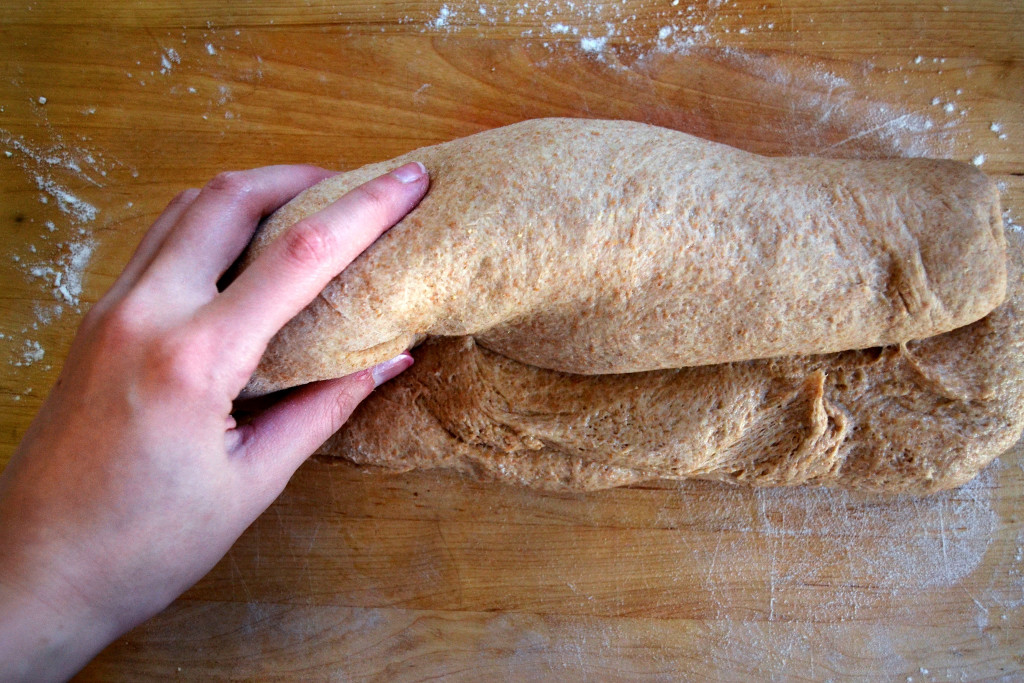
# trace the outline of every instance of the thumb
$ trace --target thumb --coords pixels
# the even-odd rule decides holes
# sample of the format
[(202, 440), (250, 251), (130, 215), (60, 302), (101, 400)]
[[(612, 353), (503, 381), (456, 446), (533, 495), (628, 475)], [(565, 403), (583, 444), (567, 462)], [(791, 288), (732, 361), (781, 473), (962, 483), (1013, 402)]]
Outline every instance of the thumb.
[(294, 390), (249, 422), (236, 428), (237, 440), (231, 450), (252, 464), (254, 474), (265, 484), (280, 490), (303, 462), (333, 434), (341, 428), (358, 405), (378, 386), (398, 375), (413, 364), (413, 357), (406, 352), (373, 367), (341, 378), (313, 383)]

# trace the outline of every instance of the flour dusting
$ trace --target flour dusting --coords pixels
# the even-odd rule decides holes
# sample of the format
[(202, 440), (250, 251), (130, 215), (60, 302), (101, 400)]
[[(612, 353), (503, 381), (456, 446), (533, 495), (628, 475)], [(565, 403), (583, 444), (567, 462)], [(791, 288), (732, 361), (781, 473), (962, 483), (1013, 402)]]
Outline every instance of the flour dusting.
[[(844, 567), (845, 580), (852, 585), (886, 585), (894, 596), (903, 591), (952, 586), (976, 568), (992, 541), (998, 518), (992, 506), (991, 488), (996, 484), (993, 469), (986, 469), (980, 476), (958, 489), (926, 497), (898, 496), (863, 502), (849, 492), (820, 488), (809, 488), (798, 491), (760, 490), (760, 531), (775, 539), (815, 536), (818, 543), (813, 548), (808, 544), (786, 544), (787, 555), (770, 557), (772, 570), (778, 580), (807, 582), (823, 579), (833, 564)], [(866, 528), (885, 529), (885, 539), (866, 539), (863, 533)], [(841, 591), (836, 599), (840, 602), (845, 599)]]
[[(456, 13), (451, 10), (447, 5), (442, 5), (437, 16), (428, 25), (435, 29), (440, 29), (448, 27), (453, 17)], [(482, 7), (480, 8), (486, 15), (486, 9)]]
[[(745, 93), (742, 98), (791, 113), (792, 129), (778, 132), (792, 144), (792, 153), (843, 156), (950, 156), (955, 148), (954, 139), (967, 111), (945, 97), (929, 97), (937, 112), (907, 103), (879, 102), (863, 72), (850, 67), (851, 77), (837, 72), (834, 63), (808, 57), (749, 51), (745, 41), (776, 31), (775, 21), (764, 21), (756, 12), (745, 17), (739, 4), (732, 0), (687, 4), (673, 2), (642, 10), (623, 3), (588, 3), (569, 0), (528, 0), (509, 5), (497, 5), (471, 0), (445, 2), (437, 13), (424, 19), (406, 15), (399, 23), (418, 23), (420, 31), (450, 35), (469, 32), (482, 36), (516, 30), (529, 46), (544, 48), (553, 59), (571, 60), (581, 55), (619, 74), (644, 74), (667, 61), (694, 54), (739, 68), (740, 72), (763, 80), (762, 92)], [(910, 58), (907, 68), (919, 69), (942, 64), (946, 58)], [(548, 61), (542, 59), (534, 65), (542, 69)], [(886, 70), (878, 69), (879, 78), (885, 78)]]
[[(925, 497), (903, 496), (859, 496), (851, 492), (820, 487), (761, 489), (754, 492), (754, 514), (750, 514), (750, 493), (723, 487), (699, 490), (681, 489), (681, 509), (692, 515), (694, 510), (715, 510), (714, 518), (686, 521), (710, 524), (722, 531), (718, 541), (710, 547), (686, 546), (684, 567), (704, 567), (702, 588), (718, 606), (722, 617), (735, 608), (734, 578), (729, 574), (729, 567), (762, 567), (767, 599), (763, 608), (768, 621), (797, 618), (809, 608), (801, 603), (803, 586), (817, 586), (818, 607), (832, 620), (851, 618), (864, 608), (884, 606), (926, 590), (952, 587), (976, 569), (990, 546), (999, 521), (992, 503), (992, 489), (997, 482), (992, 466), (962, 488)], [(659, 519), (661, 524), (675, 522), (668, 514)], [(697, 500), (701, 505), (686, 505), (687, 498)]]
[(97, 246), (91, 227), (101, 213), (100, 208), (83, 194), (83, 190), (90, 193), (105, 186), (108, 174), (124, 167), (119, 162), (108, 159), (99, 151), (67, 143), (60, 134), (53, 134), (50, 143), (40, 144), (0, 128), (0, 143), (4, 148), (4, 157), (17, 164), (39, 192), (40, 211), (46, 218), (21, 220), (18, 230), (24, 233), (22, 245), (7, 255), (28, 282), (37, 285), (39, 298), (32, 305), (30, 322), (17, 334), (7, 334), (2, 338), (11, 367), (28, 367), (44, 361), (47, 351), (37, 333), (70, 311), (81, 312), (85, 274)]
[(56, 200), (61, 211), (69, 215), (78, 222), (90, 222), (96, 219), (98, 209), (90, 203), (76, 196), (65, 187), (48, 177), (37, 173), (32, 173), (38, 188)]
[[(19, 136), (0, 130), (0, 140), (41, 192), (40, 203), (50, 204), (50, 198), (63, 216), (62, 230), (52, 219), (44, 220), (38, 238), (46, 247), (40, 251), (33, 242), (27, 245), (27, 252), (13, 254), (12, 258), (30, 280), (38, 281), (58, 302), (78, 308), (82, 294), (83, 276), (96, 246), (88, 226), (97, 219), (100, 210), (92, 203), (69, 189), (68, 182), (73, 181), (102, 189), (109, 171), (121, 165), (115, 162), (109, 162), (98, 151), (69, 146), (60, 138), (53, 144), (42, 146), (31, 143)], [(62, 312), (61, 308), (49, 310), (47, 320)], [(65, 239), (53, 242), (53, 238), (64, 235)]]
[[(673, 618), (635, 619), (628, 629), (615, 617), (524, 612), (487, 616), (478, 645), (505, 664), (504, 678), (601, 677), (635, 666), (654, 681), (684, 679), (688, 664), (664, 643), (699, 640), (703, 658), (717, 666), (723, 679), (762, 680), (776, 676), (819, 680), (880, 663), (893, 680), (966, 679), (967, 671), (920, 665), (902, 631), (915, 596), (948, 592), (950, 609), (936, 616), (963, 626), (966, 647), (1007, 621), (1006, 611), (1024, 609), (1024, 530), (996, 539), (1000, 523), (994, 491), (1002, 484), (998, 462), (964, 487), (925, 498), (870, 498), (843, 491), (816, 488), (752, 490), (705, 486), (680, 488), (678, 504), (657, 519), (665, 535), (676, 534), (668, 550), (679, 564), (663, 568), (679, 586), (693, 587), (693, 571), (704, 594), (685, 598), (710, 601), (712, 613), (685, 624)], [(794, 56), (751, 49), (758, 35), (767, 37), (777, 26), (736, 12), (737, 3), (725, 0), (688, 4), (688, 0), (662, 0), (658, 12), (637, 14), (636, 3), (589, 3), (582, 0), (515, 0), (510, 3), (452, 0), (400, 20), (412, 30), (431, 35), (519, 35), (540, 72), (546, 65), (584, 62), (604, 79), (657, 77), (657, 68), (690, 57), (713, 60), (735, 76), (729, 87), (746, 87), (741, 100), (783, 113), (748, 131), (757, 145), (780, 141), (778, 151), (840, 156), (950, 156), (955, 152), (987, 170), (998, 159), (975, 148), (963, 153), (966, 111), (962, 90), (937, 93), (925, 88), (896, 102), (883, 102), (869, 80), (877, 74), (924, 71), (946, 59), (906, 55), (898, 66)], [(82, 306), (85, 274), (99, 245), (91, 228), (111, 210), (92, 190), (108, 185), (107, 174), (121, 165), (59, 137), (44, 145), (0, 130), (4, 159), (19, 165), (37, 193), (46, 220), (24, 226), (26, 246), (4, 256), (38, 292), (27, 323), (12, 334), (0, 334), (13, 367), (43, 366), (53, 358), (36, 332)], [(263, 59), (256, 55), (250, 69), (228, 73), (237, 51), (211, 28), (191, 48), (162, 47), (143, 56), (127, 77), (140, 87), (166, 83), (187, 102), (202, 102), (196, 116), (226, 127), (240, 119), (247, 84), (263, 79)], [(302, 635), (316, 636), (346, 628), (375, 636), (367, 651), (395, 636), (389, 625), (397, 610), (351, 609), (351, 617)], [(1018, 132), (1011, 122), (985, 121), (977, 125), (990, 144)], [(973, 588), (994, 553), (1003, 553), (1000, 584)], [(439, 584), (443, 563), (423, 544), (423, 582)], [(587, 567), (565, 584), (584, 607), (598, 598), (586, 591)], [(249, 637), (275, 625), (256, 603), (250, 603)], [(419, 85), (413, 103), (445, 98), (443, 81)], [(684, 528), (691, 524), (718, 531), (712, 543), (696, 546)], [(609, 581), (632, 581), (640, 593), (664, 577), (640, 574), (633, 577), (600, 577)], [(419, 614), (409, 622), (444, 633), (446, 619)], [(219, 66), (190, 83), (183, 79), (198, 60)], [(695, 118), (702, 124), (729, 123), (729, 116), (702, 109)], [(63, 103), (32, 93), (30, 101), (39, 113)], [(737, 590), (736, 570), (753, 566), (760, 570), (741, 577), (749, 584)], [(1020, 221), (1005, 212), (1006, 230), (1021, 231)], [(97, 108), (78, 103), (82, 116), (94, 116)], [(966, 601), (970, 611), (966, 618), (951, 607)], [(474, 626), (460, 619), (463, 636)], [(411, 629), (396, 640), (411, 643)]]
[(171, 47), (167, 47), (160, 54), (161, 68), (160, 73), (164, 75), (170, 73), (174, 66), (181, 63), (181, 58), (178, 51)]
[[(543, 47), (553, 50), (570, 37), (579, 37), (573, 44), (582, 52), (603, 61), (613, 42), (620, 47), (634, 47), (649, 54), (655, 51), (681, 53), (703, 46), (720, 46), (722, 38), (732, 33), (742, 36), (764, 34), (775, 29), (775, 22), (749, 20), (737, 27), (736, 22), (744, 19), (744, 14), (731, 11), (739, 4), (733, 0), (724, 0), (681, 6), (678, 0), (639, 12), (636, 7), (625, 2), (592, 3), (579, 0), (526, 0), (510, 4), (494, 4), (470, 0), (443, 4), (438, 12), (425, 20), (412, 16), (401, 18), (399, 23), (420, 23), (420, 31), (453, 34), (468, 31), (485, 36), (494, 31), (518, 30), (520, 37), (537, 39)], [(648, 34), (652, 41), (643, 40)]]
[(580, 48), (585, 52), (598, 53), (602, 51), (607, 43), (607, 37), (602, 37), (598, 38), (592, 37), (586, 37), (580, 40)]
[(1007, 209), (1003, 214), (1004, 228), (1016, 232), (1022, 232), (1024, 229), (1011, 214)]
[(18, 360), (12, 361), (12, 365), (19, 367), (32, 365), (42, 360), (45, 355), (45, 351), (41, 346), (38, 341), (32, 340), (25, 340)]

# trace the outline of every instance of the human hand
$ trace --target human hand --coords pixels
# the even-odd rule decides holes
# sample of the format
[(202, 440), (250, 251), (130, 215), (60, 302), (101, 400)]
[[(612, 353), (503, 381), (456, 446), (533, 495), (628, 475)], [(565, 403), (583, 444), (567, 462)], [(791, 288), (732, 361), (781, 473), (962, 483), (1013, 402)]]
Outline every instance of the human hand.
[(220, 293), (216, 282), (246, 246), (260, 218), (331, 173), (306, 166), (277, 166), (219, 175), (204, 188), (180, 193), (148, 231), (121, 276), (85, 316), (59, 379), (0, 479), (0, 680), (67, 678), (116, 636), (155, 614), (205, 574), (279, 494), (298, 466), (341, 425), (373, 388), (413, 363), (408, 353), (366, 371), (292, 390), (245, 424), (235, 424), (231, 405), (255, 368), (270, 338), (363, 250), (418, 203), (430, 183), (424, 168), (414, 162), (371, 181), (293, 227)]

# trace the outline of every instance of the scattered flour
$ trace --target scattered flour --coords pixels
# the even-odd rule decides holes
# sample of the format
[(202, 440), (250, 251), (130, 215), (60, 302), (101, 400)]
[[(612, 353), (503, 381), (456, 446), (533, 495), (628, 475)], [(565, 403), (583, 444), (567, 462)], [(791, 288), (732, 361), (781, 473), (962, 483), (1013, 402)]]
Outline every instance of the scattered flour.
[[(40, 192), (40, 203), (47, 204), (53, 199), (57, 208), (63, 215), (74, 237), (66, 242), (56, 244), (64, 253), (54, 258), (55, 265), (63, 265), (66, 269), (62, 278), (77, 303), (77, 295), (81, 293), (80, 272), (87, 264), (94, 245), (85, 226), (96, 220), (99, 210), (95, 205), (72, 192), (67, 185), (67, 181), (56, 174), (68, 176), (75, 181), (102, 189), (109, 170), (122, 166), (116, 162), (109, 162), (98, 152), (89, 149), (72, 147), (60, 140), (48, 146), (38, 146), (0, 129), (0, 143), (8, 147), (8, 156), (15, 157), (28, 177), (32, 178)], [(15, 254), (16, 260), (23, 262), (27, 273), (36, 277), (41, 269), (54, 269), (51, 265), (34, 264), (24, 255)], [(53, 220), (47, 219), (43, 223), (40, 239), (45, 241), (59, 229)], [(30, 244), (27, 250), (36, 254), (35, 246)]]
[(32, 340), (24, 340), (23, 348), (19, 360), (12, 361), (12, 365), (19, 367), (28, 366), (32, 365), (42, 360), (45, 355), (45, 351), (41, 346), (38, 341)]
[[(785, 671), (786, 659), (828, 650), (844, 653), (844, 631), (840, 626), (797, 621), (801, 591), (808, 586), (826, 586), (820, 607), (829, 621), (855, 618), (874, 608), (895, 605), (923, 590), (960, 590), (958, 582), (976, 570), (991, 547), (998, 520), (991, 498), (996, 476), (991, 469), (962, 489), (923, 499), (900, 497), (880, 503), (829, 489), (761, 490), (755, 493), (714, 492), (718, 513), (698, 522), (722, 527), (721, 541), (710, 547), (692, 547), (680, 533), (680, 580), (696, 566), (706, 570), (701, 581), (720, 618), (748, 612), (751, 606), (740, 603), (729, 568), (754, 563), (763, 567), (765, 621), (707, 620), (703, 625), (711, 659), (730, 664), (739, 659), (764, 659), (774, 671)], [(894, 104), (880, 104), (850, 85), (860, 76), (810, 58), (794, 63), (723, 46), (721, 36), (730, 32), (719, 12), (730, 0), (715, 0), (664, 14), (656, 24), (642, 23), (626, 3), (588, 3), (581, 0), (534, 0), (505, 5), (475, 2), (450, 2), (426, 18), (405, 18), (425, 32), (450, 33), (541, 20), (522, 32), (553, 52), (560, 47), (579, 50), (611, 69), (626, 70), (612, 52), (631, 49), (637, 73), (655, 60), (707, 49), (745, 78), (757, 79), (771, 104), (794, 112), (793, 130), (783, 131), (801, 151), (844, 155), (870, 142), (867, 151), (909, 156), (949, 154), (957, 124), (942, 117), (956, 113), (956, 104), (933, 97), (936, 117)], [(1, 130), (5, 158), (16, 158), (48, 202), (49, 197), (63, 220), (45, 220), (40, 238), (60, 237), (44, 255), (11, 254), (20, 269), (54, 299), (34, 306), (36, 323), (46, 325), (80, 303), (83, 275), (97, 245), (86, 228), (101, 210), (69, 189), (82, 183), (101, 188), (110, 166), (100, 155), (63, 144), (40, 148)], [(499, 641), (503, 647), (517, 637), (509, 674), (517, 673), (514, 659), (521, 654), (544, 658), (549, 669), (569, 670), (586, 655), (591, 663), (626, 637), (614, 620), (580, 617), (580, 625), (563, 637), (548, 639), (514, 626)], [(1014, 587), (981, 596), (987, 603), (991, 597), (1008, 609), (1024, 606), (1024, 533), (1012, 549)], [(24, 338), (27, 327), (17, 339), (0, 334), (0, 339), (15, 344), (12, 366), (26, 366), (45, 361), (46, 351), (37, 340)], [(879, 625), (864, 649), (899, 665), (900, 655), (891, 630)], [(178, 51), (168, 47), (158, 55), (163, 75), (182, 62)], [(751, 23), (734, 30), (740, 35), (775, 29), (774, 23)], [(982, 630), (989, 624), (988, 609), (981, 602), (973, 625)], [(221, 84), (213, 97), (220, 106), (232, 99), (231, 87)], [(779, 645), (778, 628), (790, 629), (781, 649), (766, 652), (761, 643)], [(224, 46), (207, 41), (204, 52), (214, 57)], [(693, 518), (673, 519), (670, 512), (660, 521), (693, 525)], [(888, 529), (885, 535), (867, 537), (865, 528)], [(1001, 124), (993, 122), (990, 131), (1005, 140)], [(928, 668), (913, 666), (906, 671), (928, 676)], [(1007, 229), (1023, 229), (1007, 213)], [(984, 164), (985, 154), (978, 154), (973, 163)], [(665, 661), (663, 672), (679, 663)], [(819, 673), (831, 675), (826, 661)], [(609, 671), (618, 663), (609, 655)], [(429, 83), (415, 92), (422, 97)]]
[(173, 48), (165, 48), (160, 55), (161, 65), (160, 74), (169, 74), (175, 64), (180, 64), (181, 58), (177, 51)]
[(51, 178), (38, 173), (32, 174), (39, 189), (56, 200), (61, 211), (71, 216), (78, 222), (90, 222), (95, 220), (98, 210), (95, 206), (71, 193), (68, 189)]
[(399, 23), (418, 23), (421, 31), (452, 33), (472, 31), (484, 36), (493, 28), (507, 34), (508, 28), (519, 28), (519, 36), (539, 39), (542, 46), (552, 51), (559, 49), (569, 35), (581, 39), (571, 44), (589, 56), (614, 66), (614, 60), (606, 60), (606, 54), (614, 43), (618, 49), (636, 47), (649, 53), (653, 50), (681, 53), (697, 47), (721, 47), (721, 37), (733, 33), (745, 36), (775, 30), (775, 23), (752, 20), (736, 28), (735, 21), (745, 18), (736, 0), (721, 0), (681, 6), (679, 0), (657, 5), (658, 9), (652, 12), (650, 6), (640, 13), (635, 3), (619, 2), (593, 3), (579, 0), (523, 0), (510, 4), (494, 4), (471, 0), (443, 4), (439, 13), (424, 19), (406, 15)]
[[(733, 601), (746, 599), (747, 592), (735, 590), (735, 578), (728, 573), (728, 567), (763, 567), (766, 603), (763, 608), (769, 621), (799, 618), (807, 612), (802, 590), (809, 585), (817, 586), (818, 607), (831, 621), (852, 618), (864, 609), (888, 606), (922, 591), (952, 587), (977, 568), (993, 540), (999, 521), (991, 499), (997, 476), (991, 467), (962, 488), (922, 498), (908, 496), (872, 497), (824, 488), (760, 489), (752, 494), (741, 489), (680, 489), (680, 505), (658, 519), (659, 523), (688, 525), (704, 521), (722, 531), (718, 541), (710, 547), (686, 545), (679, 571), (692, 572), (694, 567), (703, 568), (702, 585), (722, 618), (740, 606)], [(708, 520), (694, 519), (694, 510), (707, 511)], [(686, 504), (686, 498), (696, 499), (696, 504)], [(688, 517), (676, 521), (674, 514)]]
[[(813, 58), (788, 59), (783, 55), (749, 52), (736, 46), (728, 34), (766, 33), (775, 30), (775, 22), (764, 22), (752, 14), (745, 19), (741, 7), (733, 0), (720, 0), (697, 4), (666, 3), (662, 9), (641, 12), (627, 3), (589, 3), (570, 0), (525, 0), (504, 6), (473, 0), (445, 2), (438, 13), (424, 19), (407, 16), (399, 22), (418, 24), (421, 32), (456, 34), (469, 31), (483, 36), (493, 29), (506, 35), (511, 27), (535, 46), (541, 46), (556, 56), (573, 49), (615, 71), (636, 75), (662, 60), (698, 52), (713, 60), (730, 64), (766, 81), (764, 94), (772, 105), (793, 111), (793, 129), (784, 135), (798, 139), (798, 153), (844, 156), (948, 156), (954, 152), (955, 116), (963, 117), (956, 104), (935, 96), (931, 102), (951, 118), (937, 121), (918, 109), (894, 103), (879, 103), (866, 87), (851, 87), (851, 78), (861, 85), (865, 74), (852, 67), (848, 78), (836, 73), (835, 67)], [(942, 64), (945, 58), (917, 56), (912, 62)], [(745, 99), (760, 101), (758, 93)]]
[[(8, 255), (29, 282), (39, 283), (41, 299), (32, 304), (34, 319), (19, 335), (8, 334), (1, 338), (6, 347), (10, 366), (27, 367), (42, 361), (46, 351), (38, 339), (28, 338), (32, 333), (62, 317), (69, 310), (81, 311), (84, 275), (97, 245), (89, 227), (98, 217), (101, 210), (70, 187), (84, 185), (86, 189), (104, 187), (109, 172), (124, 168), (123, 164), (109, 160), (99, 151), (68, 144), (59, 134), (54, 134), (51, 143), (41, 145), (0, 129), (0, 143), (6, 148), (4, 156), (20, 166), (25, 175), (41, 191), (38, 200), (43, 206), (42, 213), (52, 215), (39, 221), (38, 233), (24, 242), (22, 248)], [(34, 218), (21, 223), (19, 230), (31, 229)]]
[[(49, 289), (56, 300), (70, 305), (78, 309), (83, 289), (83, 275), (95, 248), (95, 241), (90, 237), (76, 241), (62, 242), (56, 245), (58, 252), (54, 259), (44, 262), (27, 262), (20, 260), (27, 275), (42, 282)], [(63, 307), (55, 310), (58, 315), (63, 312)], [(45, 322), (51, 322), (48, 318)]]
[[(446, 5), (442, 5), (436, 18), (429, 22), (429, 26), (435, 29), (442, 29), (449, 26), (452, 18), (457, 14)], [(482, 14), (486, 17), (486, 8), (482, 6), (480, 8)]]
[(1012, 230), (1016, 232), (1020, 232), (1024, 231), (1024, 227), (1021, 226), (1010, 213), (1007, 209), (1003, 214), (1004, 227), (1009, 230)]
[[(445, 3), (435, 15), (431, 15), (424, 21), (407, 15), (399, 23), (420, 23), (421, 31), (455, 33), (469, 30), (484, 34), (490, 27), (520, 26), (528, 21), (529, 26), (520, 29), (520, 36), (541, 39), (543, 46), (553, 50), (568, 36), (581, 38), (576, 44), (581, 51), (590, 55), (601, 56), (617, 36), (622, 44), (630, 44), (652, 28), (648, 25), (651, 15), (650, 11), (640, 15), (626, 2), (592, 3), (581, 0), (524, 0), (511, 4), (495, 4), (465, 1)], [(674, 2), (653, 14), (662, 23), (653, 29), (660, 50), (681, 50), (703, 44), (713, 43), (717, 34), (730, 32), (722, 20), (720, 10), (734, 3), (730, 0), (717, 0), (699, 7), (695, 5), (674, 9), (680, 3)], [(738, 33), (745, 35), (755, 31), (772, 30), (773, 23), (751, 23), (738, 29)]]

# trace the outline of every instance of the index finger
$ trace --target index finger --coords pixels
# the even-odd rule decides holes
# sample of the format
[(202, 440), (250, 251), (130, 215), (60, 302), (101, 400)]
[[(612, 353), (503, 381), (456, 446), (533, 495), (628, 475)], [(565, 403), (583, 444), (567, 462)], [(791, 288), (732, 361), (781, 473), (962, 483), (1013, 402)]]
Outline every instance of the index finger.
[(333, 172), (307, 165), (276, 165), (219, 174), (203, 188), (176, 222), (153, 256), (142, 280), (180, 283), (205, 293), (212, 291), (218, 278), (239, 255), (251, 238), (259, 220), (314, 184), (330, 176)]
[(255, 365), (273, 335), (317, 296), (329, 282), (385, 231), (404, 217), (423, 197), (429, 185), (429, 176), (420, 162), (412, 162), (381, 176), (349, 192), (324, 209), (301, 220), (280, 236), (207, 307), (210, 320), (224, 333), (220, 337), (231, 348), (227, 350), (231, 357), (248, 359)]

